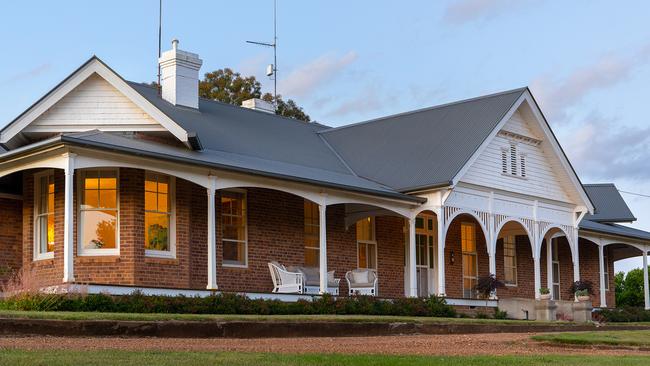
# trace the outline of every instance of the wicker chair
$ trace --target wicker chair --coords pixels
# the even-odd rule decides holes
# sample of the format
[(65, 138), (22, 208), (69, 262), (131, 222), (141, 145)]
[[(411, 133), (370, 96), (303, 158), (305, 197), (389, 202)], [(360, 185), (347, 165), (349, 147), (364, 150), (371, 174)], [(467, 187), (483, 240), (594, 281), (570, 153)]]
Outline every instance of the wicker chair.
[(303, 274), (300, 272), (293, 272), (289, 271), (282, 265), (276, 262), (269, 262), (268, 265), (274, 286), (273, 293), (295, 293), (302, 294), (304, 290), (303, 281)]
[(377, 296), (377, 287), (378, 279), (376, 271), (372, 269), (355, 269), (357, 270), (348, 271), (345, 277), (347, 281), (349, 290), (349, 295), (364, 295)]

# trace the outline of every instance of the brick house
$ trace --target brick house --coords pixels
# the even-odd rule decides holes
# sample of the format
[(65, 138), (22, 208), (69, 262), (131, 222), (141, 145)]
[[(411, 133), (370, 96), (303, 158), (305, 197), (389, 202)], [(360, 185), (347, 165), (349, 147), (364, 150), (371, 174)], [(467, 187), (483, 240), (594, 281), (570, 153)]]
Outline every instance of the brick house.
[[(512, 300), (535, 302), (543, 286), (550, 289), (555, 302), (575, 300), (569, 288), (576, 279), (594, 282), (593, 305), (614, 307), (613, 263), (620, 259), (647, 254), (650, 234), (619, 224), (636, 220), (613, 184), (582, 185), (527, 87), (336, 128), (279, 117), (263, 101), (253, 100), (240, 107), (198, 98), (198, 74), (202, 62), (196, 54), (178, 50), (177, 43), (159, 59), (162, 72), (161, 90), (125, 80), (95, 56), (0, 131), (0, 281), (16, 270), (30, 270), (44, 287), (83, 283), (93, 292), (129, 293), (137, 288), (148, 293), (202, 295), (215, 291), (246, 293), (250, 297), (275, 297), (291, 301), (308, 294), (274, 294), (268, 263), (318, 268), (320, 274), (333, 270), (338, 279), (357, 267), (377, 270), (377, 295), (386, 298), (439, 295), (458, 306), (484, 305), (485, 301), (476, 299), (475, 284), (480, 276), (492, 274), (507, 283), (488, 304), (493, 307)], [(328, 292), (327, 280), (321, 279), (315, 293)], [(346, 280), (340, 282), (340, 294), (347, 294)]]

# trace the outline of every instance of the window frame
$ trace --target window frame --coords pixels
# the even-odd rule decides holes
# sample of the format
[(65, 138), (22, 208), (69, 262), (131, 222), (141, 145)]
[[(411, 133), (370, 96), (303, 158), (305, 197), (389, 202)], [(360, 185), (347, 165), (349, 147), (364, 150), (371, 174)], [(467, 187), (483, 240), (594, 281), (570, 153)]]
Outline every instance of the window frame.
[[(170, 213), (169, 211), (169, 250), (167, 251), (150, 249), (145, 249), (145, 256), (157, 258), (167, 258), (176, 259), (176, 197), (175, 190), (176, 186), (175, 177), (170, 175), (147, 170), (145, 173), (144, 182), (146, 182), (148, 173), (158, 176), (165, 176), (169, 178), (169, 189), (168, 196)], [(145, 195), (143, 202), (146, 202), (146, 190), (143, 185), (143, 195)], [(144, 213), (150, 212), (163, 213), (156, 211), (150, 211), (146, 210), (146, 203), (145, 205)], [(144, 237), (146, 238), (146, 226), (144, 227), (145, 233)], [(143, 221), (144, 223), (144, 216)]]
[[(103, 167), (99, 168), (78, 169), (77, 180), (77, 252), (77, 256), (120, 256), (120, 218), (121, 214), (120, 201), (120, 168)], [(86, 173), (91, 171), (112, 171), (116, 173), (116, 208), (114, 209), (116, 213), (116, 228), (115, 239), (116, 243), (115, 248), (103, 249), (88, 249), (84, 248), (82, 240), (83, 235), (82, 212), (89, 211), (101, 211), (94, 209), (82, 209), (83, 195), (85, 191), (84, 180)]]
[(604, 273), (605, 292), (610, 291), (609, 280), (609, 267), (608, 263), (609, 261), (609, 257), (607, 248), (603, 248), (603, 254), (604, 270), (603, 275)]
[[(34, 183), (33, 188), (34, 186), (33, 219), (34, 224), (33, 231), (33, 261), (45, 260), (54, 258), (54, 250), (43, 253), (40, 252), (40, 239), (39, 220), (41, 216), (46, 216), (53, 215), (56, 219), (56, 212), (54, 207), (52, 207), (52, 211), (48, 211), (47, 213), (39, 213), (38, 207), (40, 206), (41, 200), (41, 191), (43, 187), (40, 186), (40, 179), (46, 176), (51, 177), (52, 181), (55, 185), (54, 193), (55, 197), (55, 202), (54, 206), (56, 206), (56, 186), (54, 178), (54, 172), (51, 168), (40, 172), (38, 172), (33, 175)], [(55, 227), (56, 229), (56, 222)], [(56, 231), (55, 236), (56, 238)]]
[[(367, 269), (378, 270), (378, 249), (376, 237), (376, 226), (375, 217), (369, 215), (371, 226), (372, 240), (358, 240), (358, 233), (356, 232), (358, 220), (355, 224), (355, 236), (357, 236), (356, 241), (357, 246), (356, 250), (357, 262), (357, 269)], [(359, 255), (360, 243), (366, 246), (365, 254), (367, 259), (371, 258), (368, 252), (368, 246), (373, 245), (375, 250), (374, 251), (374, 258), (375, 268), (367, 267), (369, 266), (363, 267), (360, 266), (360, 259)], [(366, 217), (360, 220), (365, 220), (369, 217)]]
[[(504, 271), (504, 284), (509, 287), (518, 287), (517, 258), (517, 235), (507, 235), (503, 237), (503, 245), (504, 267), (503, 265)], [(506, 255), (506, 244), (509, 238), (513, 239), (512, 240), (512, 250), (515, 255), (509, 256)], [(513, 282), (506, 280), (506, 271), (507, 267), (513, 269), (514, 276), (514, 280)], [(510, 266), (506, 265), (506, 257), (512, 257), (514, 265)]]
[[(219, 225), (221, 229), (221, 237), (222, 261), (222, 267), (229, 268), (248, 268), (248, 223), (248, 195), (246, 189), (231, 188), (233, 189), (224, 189), (219, 196), (219, 216), (220, 220)], [(232, 263), (226, 263), (223, 257), (223, 247), (224, 241), (240, 243), (240, 241), (234, 241), (230, 239), (224, 239), (224, 232), (223, 217), (224, 215), (221, 200), (224, 192), (226, 193), (231, 192), (238, 193), (243, 195), (243, 208), (244, 236), (244, 264)]]

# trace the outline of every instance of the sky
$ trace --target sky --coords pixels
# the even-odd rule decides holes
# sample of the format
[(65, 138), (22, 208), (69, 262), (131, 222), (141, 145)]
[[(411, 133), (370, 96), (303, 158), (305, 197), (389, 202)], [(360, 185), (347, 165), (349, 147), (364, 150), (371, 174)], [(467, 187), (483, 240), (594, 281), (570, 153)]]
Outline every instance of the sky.
[[(299, 103), (315, 121), (335, 126), (529, 85), (583, 183), (615, 182), (620, 190), (650, 195), (650, 121), (644, 109), (650, 101), (650, 1), (543, 1), (515, 0), (401, 1), (318, 1), (278, 0), (277, 17), (278, 45), (278, 93)], [(4, 58), (0, 56), (0, 127), (12, 120), (94, 54), (128, 80), (147, 82), (157, 79), (158, 0), (119, 1), (23, 1), (6, 3), (0, 13), (0, 32)], [(272, 91), (273, 82), (264, 74), (265, 66), (273, 61), (272, 49), (246, 44), (246, 40), (273, 42), (273, 0), (229, 1), (163, 0), (163, 51), (170, 48), (172, 38), (179, 38), (181, 49), (198, 53), (203, 60), (202, 73), (229, 66), (245, 75), (254, 75), (263, 83), (264, 91)], [(650, 198), (623, 194), (638, 219), (632, 226), (650, 231)], [(617, 262), (617, 271), (641, 266), (639, 258)]]

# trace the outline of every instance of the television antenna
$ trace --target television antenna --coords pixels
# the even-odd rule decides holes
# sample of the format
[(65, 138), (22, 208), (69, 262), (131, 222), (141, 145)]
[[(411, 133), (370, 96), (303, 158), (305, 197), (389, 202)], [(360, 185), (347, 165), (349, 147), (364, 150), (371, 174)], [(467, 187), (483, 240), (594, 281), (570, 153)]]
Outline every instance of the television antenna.
[(262, 42), (256, 41), (245, 41), (248, 43), (273, 48), (274, 60), (273, 64), (268, 65), (266, 69), (266, 75), (273, 78), (274, 84), (274, 96), (273, 105), (277, 108), (277, 50), (277, 0), (274, 0), (273, 18), (274, 26), (274, 32), (273, 43)]

